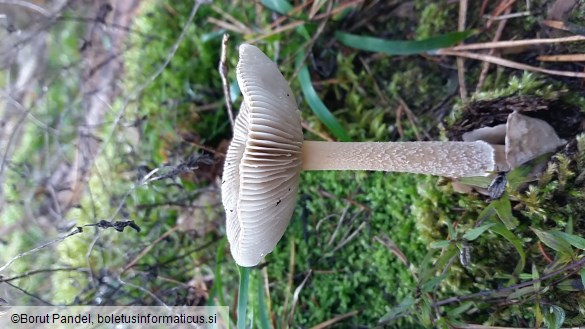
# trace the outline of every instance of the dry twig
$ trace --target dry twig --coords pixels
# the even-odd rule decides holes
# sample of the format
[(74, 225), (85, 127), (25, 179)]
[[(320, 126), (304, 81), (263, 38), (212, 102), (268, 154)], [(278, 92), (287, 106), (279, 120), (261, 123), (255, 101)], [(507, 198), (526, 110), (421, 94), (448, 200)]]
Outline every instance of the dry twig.
[(222, 39), (221, 54), (219, 66), (219, 72), (221, 77), (224, 95), (227, 110), (230, 123), (233, 129), (234, 125), (234, 118), (231, 98), (228, 80), (227, 76), (228, 76), (227, 51), (227, 45), (229, 38), (228, 33), (224, 34)]
[(585, 78), (585, 72), (580, 72), (562, 71), (546, 69), (516, 62), (498, 57), (488, 55), (462, 51), (454, 51), (450, 49), (441, 49), (436, 52), (436, 54), (441, 55), (458, 56), (473, 59), (484, 61), (499, 65), (516, 69), (534, 72), (577, 78)]
[[(468, 97), (468, 93), (465, 80), (465, 60), (461, 57), (457, 57), (456, 62), (457, 66), (458, 76), (460, 95), (461, 98), (464, 102)], [(468, 0), (460, 0), (459, 3), (458, 31), (461, 32), (465, 30), (466, 26), (466, 19), (468, 4)]]
[[(478, 80), (478, 84), (476, 86), (476, 91), (480, 91), (487, 76), (490, 66), (490, 62), (483, 62), (482, 69)], [(500, 39), (507, 22), (507, 20), (501, 20), (498, 25), (497, 29), (492, 42), (498, 42)], [(489, 50), (488, 55), (495, 55), (495, 49), (493, 48)], [(507, 14), (512, 10), (509, 7), (506, 11)]]
[(585, 61), (585, 54), (559, 54), (555, 55), (541, 55), (536, 58), (537, 60), (551, 62), (576, 62)]
[(469, 44), (462, 45), (444, 49), (450, 51), (461, 51), (476, 50), (496, 48), (506, 48), (527, 46), (570, 42), (585, 41), (585, 36), (576, 35), (567, 37), (555, 38), (530, 39), (526, 40), (503, 41)]

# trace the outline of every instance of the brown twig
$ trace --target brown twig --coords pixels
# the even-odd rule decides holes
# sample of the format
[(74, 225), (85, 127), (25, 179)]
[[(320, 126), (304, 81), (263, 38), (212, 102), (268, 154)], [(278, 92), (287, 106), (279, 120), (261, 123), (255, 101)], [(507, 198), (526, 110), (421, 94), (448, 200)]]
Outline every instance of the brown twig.
[(324, 140), (329, 141), (334, 141), (334, 139), (324, 132), (320, 132), (312, 128), (306, 121), (302, 120), (301, 119), (301, 124), (304, 129), (318, 136)]
[[(498, 65), (516, 69), (534, 72), (577, 78), (585, 78), (585, 73), (581, 72), (560, 71), (556, 70), (545, 69), (529, 65), (516, 62), (498, 57), (488, 55), (462, 51), (455, 51), (451, 49), (441, 49), (436, 52), (436, 54), (440, 55), (457, 56), (489, 62)], [(585, 36), (581, 38), (585, 40)]]
[(276, 328), (276, 319), (273, 313), (272, 308), (272, 302), (271, 297), (272, 295), (270, 291), (270, 287), (268, 273), (268, 269), (265, 265), (261, 270), (262, 275), (260, 280), (263, 280), (264, 284), (264, 292), (266, 299), (267, 312), (271, 317), (271, 322), (274, 328)]
[(260, 40), (267, 38), (271, 36), (276, 35), (289, 30), (293, 29), (297, 27), (306, 24), (304, 23), (306, 22), (298, 20), (300, 21), (294, 21), (271, 31), (267, 33), (260, 35), (254, 38), (247, 41), (248, 43), (253, 44), (259, 41)]
[(222, 152), (216, 150), (210, 147), (204, 145), (195, 141), (186, 141), (189, 143), (193, 145), (198, 148), (211, 153), (215, 156), (223, 158), (227, 157), (226, 156), (226, 154)]
[(68, 271), (80, 271), (84, 268), (78, 267), (67, 267), (63, 268), (53, 268), (34, 270), (28, 271), (22, 274), (7, 278), (2, 278), (0, 275), (0, 283), (8, 282), (28, 277), (29, 276), (38, 274), (55, 272)]
[(574, 62), (585, 61), (585, 54), (558, 54), (556, 55), (542, 55), (537, 57), (536, 59), (540, 61), (562, 62)]
[(290, 328), (294, 327), (293, 323), (294, 319), (294, 317), (293, 317), (299, 298), (300, 293), (308, 281), (312, 274), (312, 269), (309, 269), (309, 270), (302, 282), (297, 287), (294, 292), (293, 295), (293, 301), (291, 307), (291, 309), (289, 315), (288, 324), (289, 328)]
[[(311, 40), (304, 44), (300, 49), (304, 49), (305, 53), (304, 57), (300, 63), (305, 63), (305, 62), (310, 54), (313, 47), (318, 37), (322, 34), (327, 23), (329, 19), (323, 19), (319, 24), (316, 31), (311, 38)], [(303, 65), (299, 65), (295, 70), (291, 77), (292, 80), (297, 76)], [(333, 6), (333, 2), (329, 2), (327, 9), (327, 13), (331, 13)]]
[(225, 19), (242, 31), (245, 31), (245, 34), (249, 34), (254, 32), (247, 25), (241, 22), (218, 6), (212, 3), (211, 7), (215, 12), (219, 14)]
[[(342, 198), (344, 201), (356, 206), (360, 207), (360, 208), (369, 212), (372, 212), (372, 209), (367, 206), (356, 201), (350, 198)], [(318, 190), (319, 195), (331, 199), (340, 199), (340, 197), (332, 194), (329, 192), (319, 189), (321, 190)]]
[(404, 138), (404, 132), (401, 121), (402, 119), (402, 114), (404, 111), (403, 107), (399, 104), (395, 112), (395, 123), (398, 134), (400, 138)]
[[(415, 134), (418, 141), (420, 141), (424, 140), (423, 137), (419, 131), (419, 127), (421, 127), (417, 118), (403, 98), (398, 95), (397, 94), (397, 99), (402, 107), (407, 117), (411, 123), (412, 124), (412, 128)], [(428, 140), (432, 140), (430, 136), (427, 132), (423, 130), (424, 137)]]
[(208, 22), (214, 24), (219, 27), (239, 34), (245, 34), (247, 30), (243, 30), (239, 27), (235, 25), (221, 20), (213, 17), (208, 17)]
[(543, 256), (549, 264), (553, 263), (554, 261), (548, 254), (544, 248), (542, 243), (540, 242), (537, 243), (539, 251)]
[[(476, 86), (476, 91), (480, 91), (482, 88), (488, 73), (491, 64), (488, 62), (483, 62), (482, 69), (478, 80), (478, 84)], [(507, 23), (507, 20), (501, 20), (498, 25), (497, 29), (492, 42), (498, 42), (502, 35), (504, 29)], [(488, 53), (488, 55), (495, 55), (495, 49), (491, 48)], [(511, 12), (511, 8), (508, 8), (506, 12), (507, 13)]]
[(353, 317), (359, 313), (359, 311), (355, 310), (350, 312), (343, 314), (338, 315), (315, 326), (310, 329), (324, 329), (329, 327), (336, 323), (341, 321), (347, 318)]
[(496, 7), (491, 15), (487, 16), (488, 20), (486, 24), (486, 28), (489, 29), (495, 20), (497, 20), (503, 12), (506, 16), (510, 14), (512, 5), (515, 3), (515, 0), (502, 0)]
[(541, 23), (544, 25), (555, 29), (567, 31), (569, 30), (565, 22), (561, 21), (553, 20), (543, 20)]
[(444, 49), (450, 51), (459, 51), (478, 50), (496, 48), (505, 48), (525, 46), (549, 44), (570, 42), (585, 41), (585, 36), (577, 35), (573, 36), (556, 38), (548, 38), (534, 39), (522, 40), (504, 41), (492, 42), (469, 44), (462, 45)]
[(178, 229), (179, 227), (180, 226), (176, 225), (173, 227), (158, 238), (146, 247), (133, 259), (123, 268), (120, 274), (121, 275), (131, 268), (132, 267), (143, 257), (157, 244), (161, 241), (163, 240)]
[(291, 10), (287, 15), (283, 15), (270, 24), (269, 29), (270, 30), (272, 30), (279, 26), (285, 21), (290, 18), (294, 15), (302, 11), (305, 7), (309, 6), (312, 2), (313, 1), (305, 1), (300, 4)]
[[(389, 238), (386, 234), (382, 234), (381, 237), (377, 236), (374, 236), (374, 241), (378, 242), (384, 246), (392, 253), (404, 264), (406, 268), (409, 268), (411, 264), (407, 257), (391, 238)], [(416, 273), (412, 271), (409, 271), (415, 280), (418, 280)]]
[[(460, 94), (461, 99), (464, 101), (468, 98), (468, 91), (466, 86), (465, 77), (465, 60), (461, 57), (457, 57), (456, 61), (458, 77)], [(460, 0), (459, 3), (458, 31), (461, 32), (465, 30), (466, 26), (466, 18), (468, 6), (468, 0)]]
[(317, 15), (313, 17), (314, 20), (318, 20), (332, 16), (344, 10), (349, 7), (356, 5), (362, 2), (364, 2), (364, 0), (356, 0), (354, 1), (349, 1), (340, 5), (329, 12)]
[(19, 6), (38, 13), (46, 17), (49, 17), (53, 14), (46, 9), (33, 3), (28, 1), (10, 0), (0, 0), (0, 4), (10, 5), (15, 6)]
[(291, 290), (293, 285), (295, 262), (296, 256), (295, 241), (291, 239), (290, 244), (289, 269), (289, 272), (287, 278), (287, 282), (283, 311), (280, 327), (283, 328), (287, 327), (286, 311), (288, 308), (289, 301), (291, 297)]

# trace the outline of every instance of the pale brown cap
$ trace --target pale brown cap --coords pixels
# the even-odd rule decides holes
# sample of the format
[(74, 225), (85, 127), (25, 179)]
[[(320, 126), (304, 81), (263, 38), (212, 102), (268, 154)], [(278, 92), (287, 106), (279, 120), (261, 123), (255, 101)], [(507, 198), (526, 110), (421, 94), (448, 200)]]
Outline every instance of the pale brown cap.
[(272, 251), (286, 230), (294, 210), (301, 166), (301, 151), (303, 140), (299, 110), (289, 85), (273, 62), (257, 48), (244, 43), (239, 49), (239, 61), (237, 67), (237, 79), (243, 95), (243, 102), (235, 122), (233, 139), (228, 150), (224, 166), (222, 189), (222, 200), (226, 213), (226, 229), (232, 255), (238, 265), (247, 267), (257, 265), (266, 254)]

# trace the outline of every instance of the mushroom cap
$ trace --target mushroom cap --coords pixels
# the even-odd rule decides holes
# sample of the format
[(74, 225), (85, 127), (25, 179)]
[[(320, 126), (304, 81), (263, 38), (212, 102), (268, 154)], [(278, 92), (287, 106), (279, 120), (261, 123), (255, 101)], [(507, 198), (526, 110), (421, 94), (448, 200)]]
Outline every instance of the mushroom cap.
[(301, 166), (301, 153), (303, 138), (299, 110), (289, 85), (273, 62), (257, 48), (247, 44), (239, 46), (239, 61), (237, 67), (237, 79), (243, 95), (243, 101), (234, 126), (234, 135), (225, 159), (222, 187), (222, 200), (226, 213), (226, 229), (232, 255), (238, 265), (247, 267), (257, 265), (266, 254), (272, 251), (286, 230), (294, 210)]
[(543, 120), (527, 116), (514, 111), (508, 116), (505, 145), (506, 145), (506, 158), (508, 163), (511, 168), (517, 167), (541, 155), (555, 151), (566, 142), (559, 138), (553, 127)]
[(530, 117), (515, 111), (508, 115), (507, 124), (502, 124), (492, 127), (483, 127), (463, 134), (462, 139), (467, 142), (474, 141), (485, 141), (491, 144), (496, 152), (496, 166), (498, 171), (508, 171), (517, 167), (546, 153), (553, 152), (566, 143), (566, 142), (559, 137), (553, 127), (545, 121), (540, 119)]

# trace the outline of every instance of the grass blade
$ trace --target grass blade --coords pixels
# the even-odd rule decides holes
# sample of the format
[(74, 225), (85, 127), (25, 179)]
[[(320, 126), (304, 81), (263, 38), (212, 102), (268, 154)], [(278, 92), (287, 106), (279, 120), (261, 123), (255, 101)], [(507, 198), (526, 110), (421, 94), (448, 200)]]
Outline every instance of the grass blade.
[(467, 311), (472, 307), (474, 306), (474, 302), (470, 301), (465, 302), (461, 303), (461, 305), (452, 310), (446, 312), (451, 317), (458, 316), (463, 313)]
[(262, 5), (263, 5), (271, 10), (284, 15), (289, 13), (293, 8), (293, 7), (288, 1), (284, 0), (263, 0), (261, 1)]
[(525, 266), (526, 262), (526, 256), (525, 252), (523, 248), (523, 244), (522, 240), (515, 235), (504, 225), (500, 223), (495, 224), (497, 225), (492, 226), (489, 230), (495, 233), (500, 235), (510, 242), (515, 248), (519, 254), (521, 258), (515, 269), (514, 273), (517, 274), (521, 273)]
[(453, 32), (442, 35), (421, 40), (411, 41), (387, 40), (379, 38), (367, 36), (363, 36), (336, 31), (335, 36), (341, 43), (347, 46), (358, 49), (375, 52), (380, 52), (392, 55), (409, 55), (422, 53), (438, 49), (452, 46), (464, 40), (475, 33), (474, 29), (469, 31)]
[(476, 239), (483, 233), (491, 227), (495, 225), (495, 223), (488, 223), (481, 226), (471, 229), (465, 233), (462, 237), (464, 239), (468, 241), (472, 241)]
[(216, 263), (214, 271), (215, 277), (215, 281), (212, 288), (208, 301), (208, 305), (211, 306), (216, 302), (216, 297), (218, 300), (220, 305), (226, 305), (223, 293), (221, 275), (221, 266), (225, 252), (225, 247), (227, 242), (227, 238), (225, 237), (220, 240), (218, 245), (216, 257)]
[(537, 236), (540, 241), (550, 248), (558, 252), (564, 256), (571, 257), (572, 253), (572, 248), (569, 242), (566, 241), (562, 236), (558, 236), (551, 232), (554, 231), (545, 231), (539, 230), (535, 228), (530, 228)]
[(300, 67), (298, 77), (304, 97), (314, 113), (320, 120), (331, 132), (338, 140), (346, 142), (351, 140), (344, 129), (321, 100), (318, 95), (313, 86), (307, 66), (303, 62), (305, 55), (304, 51), (302, 51), (297, 54), (296, 63), (297, 67)]
[(383, 325), (392, 321), (406, 314), (416, 302), (416, 300), (413, 296), (409, 295), (403, 299), (399, 305), (393, 308), (385, 315), (379, 320), (378, 324)]
[(261, 275), (258, 275), (258, 280), (257, 289), (258, 309), (259, 327), (262, 329), (271, 329), (272, 327), (269, 320), (268, 309), (266, 304), (264, 286), (264, 281)]
[(426, 293), (434, 291), (441, 282), (443, 282), (448, 275), (448, 273), (445, 273), (433, 278), (426, 282), (421, 285), (421, 291)]
[(239, 270), (240, 278), (238, 299), (237, 314), (237, 329), (246, 329), (247, 309), (248, 299), (248, 295), (250, 276), (250, 268), (238, 266)]
[(550, 231), (551, 235), (552, 234), (556, 237), (565, 241), (574, 247), (580, 249), (585, 250), (585, 238), (583, 238), (579, 236), (571, 234), (561, 231)]
[(558, 306), (554, 305), (550, 305), (549, 310), (544, 312), (544, 316), (545, 322), (547, 325), (549, 329), (560, 329), (565, 320), (565, 313), (564, 309)]
[(509, 230), (512, 230), (516, 228), (518, 224), (518, 220), (513, 216), (512, 212), (511, 203), (506, 193), (499, 199), (492, 202), (495, 210), (497, 214), (500, 219)]
[(430, 248), (436, 249), (440, 249), (445, 248), (450, 246), (451, 242), (450, 240), (442, 240), (434, 242), (433, 241), (430, 245)]

